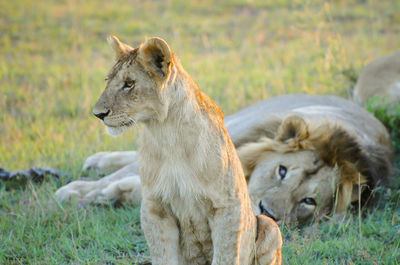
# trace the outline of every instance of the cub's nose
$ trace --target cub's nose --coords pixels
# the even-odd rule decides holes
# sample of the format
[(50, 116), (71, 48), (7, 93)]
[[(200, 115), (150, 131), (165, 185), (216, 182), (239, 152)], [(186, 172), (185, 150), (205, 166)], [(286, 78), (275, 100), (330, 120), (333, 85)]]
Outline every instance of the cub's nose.
[(104, 119), (110, 112), (110, 110), (109, 110), (106, 112), (95, 113), (97, 112), (93, 111), (93, 114), (98, 118), (102, 120), (104, 120)]

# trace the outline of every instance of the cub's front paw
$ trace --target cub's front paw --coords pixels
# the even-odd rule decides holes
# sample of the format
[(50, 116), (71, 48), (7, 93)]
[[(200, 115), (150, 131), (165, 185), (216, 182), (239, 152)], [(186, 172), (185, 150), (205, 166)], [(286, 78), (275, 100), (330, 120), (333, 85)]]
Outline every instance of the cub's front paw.
[(282, 238), (279, 226), (277, 225), (275, 221), (268, 217), (264, 215), (257, 215), (257, 230), (256, 253), (256, 260), (255, 264), (282, 265), (282, 256), (281, 252), (282, 244)]

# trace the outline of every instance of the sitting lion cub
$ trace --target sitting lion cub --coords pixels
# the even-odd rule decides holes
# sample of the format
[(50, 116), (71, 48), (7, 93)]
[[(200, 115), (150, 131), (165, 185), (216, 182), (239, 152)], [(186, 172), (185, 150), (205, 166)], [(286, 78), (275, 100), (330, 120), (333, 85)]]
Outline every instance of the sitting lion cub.
[(266, 216), (254, 216), (240, 162), (224, 124), (222, 111), (210, 98), (201, 92), (196, 84), (182, 66), (165, 41), (159, 38), (151, 38), (138, 48), (133, 48), (121, 42), (114, 36), (109, 38), (109, 42), (115, 52), (117, 61), (108, 75), (106, 88), (94, 108), (94, 114), (102, 120), (110, 134), (117, 135), (139, 122), (144, 124), (139, 151), (139, 169), (141, 176), (143, 196), (141, 211), (141, 222), (154, 264), (281, 264), (281, 250), (282, 240), (278, 226)]

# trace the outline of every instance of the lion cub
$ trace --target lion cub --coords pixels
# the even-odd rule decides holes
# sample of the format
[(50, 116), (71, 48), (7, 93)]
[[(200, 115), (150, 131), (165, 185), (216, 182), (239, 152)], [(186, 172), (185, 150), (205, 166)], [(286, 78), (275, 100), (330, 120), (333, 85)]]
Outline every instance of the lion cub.
[(116, 37), (112, 36), (108, 40), (115, 53), (117, 61), (108, 75), (106, 88), (94, 108), (94, 113), (104, 124), (110, 134), (117, 135), (139, 122), (144, 124), (140, 140), (139, 157), (139, 169), (142, 183), (143, 199), (141, 209), (141, 222), (154, 264), (280, 264), (282, 242), (279, 228), (272, 220), (264, 216), (254, 216), (240, 162), (224, 124), (222, 111), (210, 98), (201, 92), (196, 84), (182, 66), (165, 41), (159, 38), (151, 38), (137, 48), (133, 48), (119, 41)]

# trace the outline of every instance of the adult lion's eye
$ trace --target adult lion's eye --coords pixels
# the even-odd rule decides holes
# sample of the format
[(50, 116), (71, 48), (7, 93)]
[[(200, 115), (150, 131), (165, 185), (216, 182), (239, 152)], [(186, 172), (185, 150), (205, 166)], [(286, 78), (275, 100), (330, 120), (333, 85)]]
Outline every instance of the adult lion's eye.
[(278, 171), (281, 178), (282, 179), (284, 179), (287, 173), (287, 168), (284, 166), (280, 165), (279, 167), (279, 171)]
[(316, 206), (316, 201), (312, 198), (306, 197), (308, 198), (303, 199), (303, 200), (302, 202), (306, 204)]
[(134, 88), (135, 85), (135, 81), (133, 80), (129, 80), (125, 81), (123, 86), (122, 88), (123, 90), (130, 89)]

